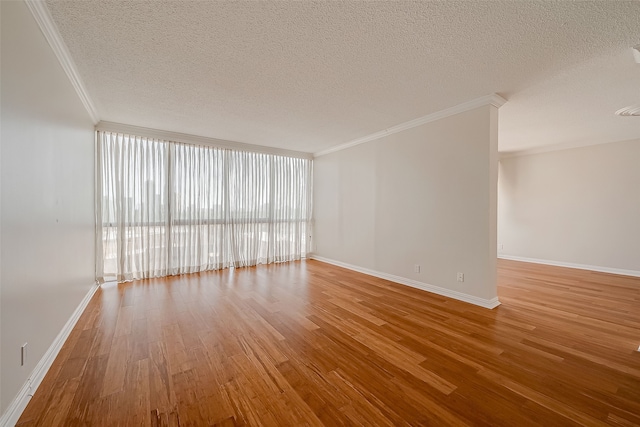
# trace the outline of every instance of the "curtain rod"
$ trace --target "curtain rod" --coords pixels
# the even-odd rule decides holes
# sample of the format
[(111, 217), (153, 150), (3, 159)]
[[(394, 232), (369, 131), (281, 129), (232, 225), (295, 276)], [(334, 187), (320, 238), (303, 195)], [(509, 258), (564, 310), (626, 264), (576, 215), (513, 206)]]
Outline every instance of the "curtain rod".
[(142, 127), (112, 122), (100, 121), (95, 127), (96, 131), (119, 133), (173, 142), (195, 145), (203, 145), (221, 148), (225, 148), (243, 151), (247, 151), (278, 155), (289, 157), (308, 159), (313, 159), (313, 154), (309, 153), (259, 145), (238, 142), (206, 137)]

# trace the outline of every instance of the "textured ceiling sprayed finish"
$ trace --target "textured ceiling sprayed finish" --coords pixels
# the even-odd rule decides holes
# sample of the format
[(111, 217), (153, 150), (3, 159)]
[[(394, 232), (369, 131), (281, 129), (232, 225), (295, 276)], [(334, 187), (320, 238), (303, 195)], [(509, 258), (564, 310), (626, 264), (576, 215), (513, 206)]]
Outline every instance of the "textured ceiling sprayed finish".
[[(540, 126), (528, 119), (548, 90), (559, 101), (558, 108), (582, 106), (587, 117), (600, 111), (581, 104), (605, 96), (609, 126), (615, 126), (615, 110), (639, 101), (640, 66), (634, 63), (631, 48), (640, 42), (640, 2), (327, 2), (46, 1), (102, 120), (308, 152), (320, 151), (494, 92), (518, 102), (514, 108), (504, 108), (513, 125), (501, 130), (501, 150), (551, 143), (526, 137), (527, 129), (508, 130), (523, 125)], [(616, 65), (628, 65), (622, 53), (626, 48), (633, 71), (612, 67), (596, 82), (612, 89), (613, 99), (606, 90), (591, 93), (593, 73), (604, 70), (599, 64), (583, 67), (584, 63), (615, 54)], [(562, 95), (575, 95), (575, 89), (556, 86), (578, 69), (579, 85), (586, 94), (568, 102)], [(626, 129), (615, 134), (627, 139), (640, 136)], [(581, 135), (563, 130), (563, 142)]]

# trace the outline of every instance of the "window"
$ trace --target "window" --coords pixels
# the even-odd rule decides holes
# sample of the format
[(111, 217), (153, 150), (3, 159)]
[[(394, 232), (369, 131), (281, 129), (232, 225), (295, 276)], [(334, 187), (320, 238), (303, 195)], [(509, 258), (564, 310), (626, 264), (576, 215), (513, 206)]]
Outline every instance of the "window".
[(98, 131), (97, 207), (98, 219), (97, 276), (100, 281), (113, 277), (120, 281), (266, 263), (295, 260), (306, 256), (310, 244), (312, 161), (307, 159), (170, 142), (108, 132)]

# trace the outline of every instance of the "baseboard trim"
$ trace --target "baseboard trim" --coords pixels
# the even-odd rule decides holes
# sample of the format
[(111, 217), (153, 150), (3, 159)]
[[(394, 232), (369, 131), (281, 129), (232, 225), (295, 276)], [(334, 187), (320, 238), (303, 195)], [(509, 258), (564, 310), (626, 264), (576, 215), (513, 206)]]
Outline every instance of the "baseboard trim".
[(564, 262), (541, 259), (525, 257), (506, 255), (500, 254), (497, 258), (502, 259), (539, 264), (585, 270), (635, 277), (640, 277), (640, 271), (633, 270), (629, 270), (582, 264)]
[(485, 299), (455, 291), (406, 278), (361, 267), (312, 254), (309, 258), (365, 274), (394, 282), (400, 284), (411, 287), (472, 304), (485, 308), (492, 309), (500, 305), (500, 302), (497, 296), (491, 299)]
[(0, 419), (0, 427), (11, 427), (15, 426), (31, 398), (35, 392), (45, 376), (59, 352), (62, 346), (67, 339), (81, 315), (86, 308), (89, 302), (99, 287), (97, 284), (94, 284), (85, 296), (48, 349), (38, 363), (14, 399), (8, 407)]

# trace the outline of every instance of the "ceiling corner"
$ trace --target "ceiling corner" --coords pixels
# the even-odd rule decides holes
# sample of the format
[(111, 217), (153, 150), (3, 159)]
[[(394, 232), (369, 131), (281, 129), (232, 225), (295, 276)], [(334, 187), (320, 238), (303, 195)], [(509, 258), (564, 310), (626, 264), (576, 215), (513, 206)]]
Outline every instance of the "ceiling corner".
[(24, 0), (27, 6), (30, 11), (69, 79), (94, 124), (97, 124), (100, 120), (99, 116), (93, 103), (87, 92), (85, 87), (80, 77), (75, 64), (58, 30), (44, 1), (38, 0)]

